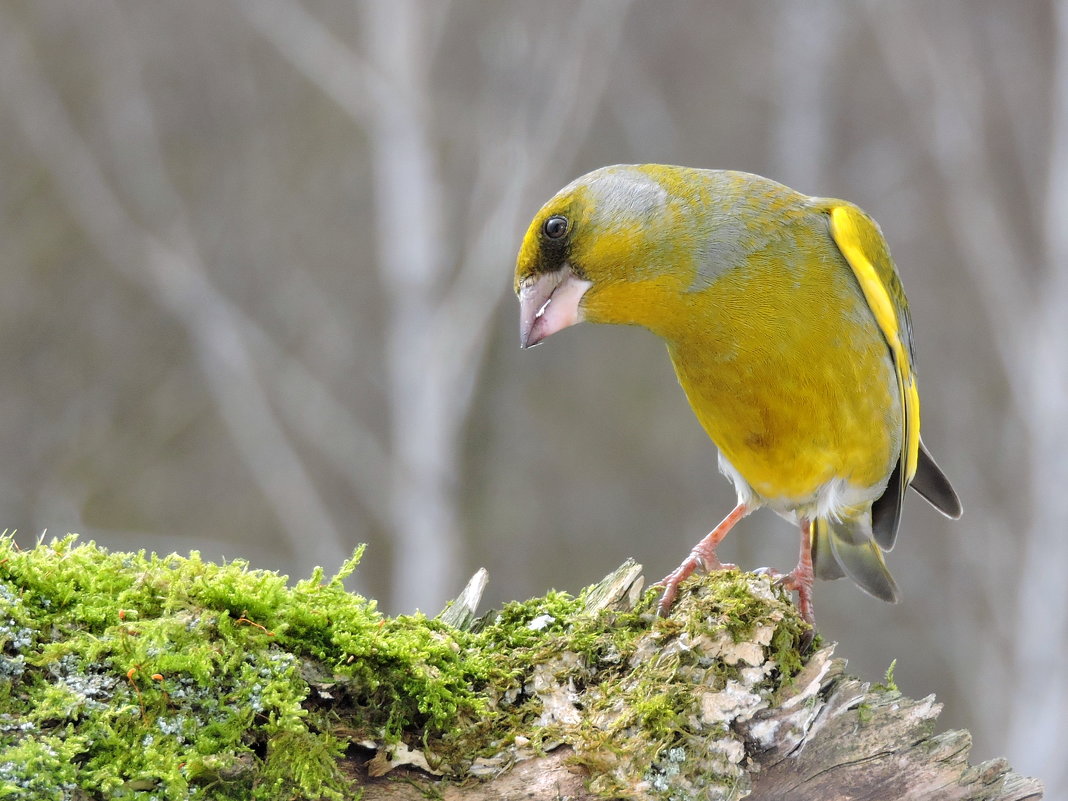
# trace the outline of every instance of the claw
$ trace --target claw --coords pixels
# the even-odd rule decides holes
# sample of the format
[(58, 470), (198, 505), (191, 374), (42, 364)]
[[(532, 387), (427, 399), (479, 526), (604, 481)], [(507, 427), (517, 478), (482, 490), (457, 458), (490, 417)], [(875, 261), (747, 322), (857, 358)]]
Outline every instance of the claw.
[(776, 581), (780, 580), (783, 574), (771, 567), (763, 566), (765, 567), (759, 567), (752, 571), (754, 575), (767, 576)]
[(663, 586), (664, 591), (657, 605), (657, 613), (661, 616), (667, 615), (677, 596), (679, 585), (699, 568), (706, 572), (735, 569), (736, 565), (720, 562), (715, 553), (716, 548), (733, 526), (750, 512), (751, 508), (740, 502), (732, 512), (703, 539), (694, 547), (689, 555), (672, 573), (652, 586)]

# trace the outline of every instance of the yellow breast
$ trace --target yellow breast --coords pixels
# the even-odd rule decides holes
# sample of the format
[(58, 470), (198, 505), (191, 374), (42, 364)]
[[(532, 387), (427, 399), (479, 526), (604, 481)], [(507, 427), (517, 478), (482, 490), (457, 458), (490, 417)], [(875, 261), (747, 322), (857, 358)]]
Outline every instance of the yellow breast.
[(900, 409), (893, 366), (886, 345), (846, 265), (833, 259), (812, 257), (786, 271), (778, 260), (757, 255), (746, 268), (730, 271), (713, 286), (686, 299), (690, 324), (666, 337), (678, 378), (701, 424), (729, 462), (761, 497), (780, 506), (803, 507), (829, 482), (838, 478), (857, 488), (883, 487), (900, 452)]

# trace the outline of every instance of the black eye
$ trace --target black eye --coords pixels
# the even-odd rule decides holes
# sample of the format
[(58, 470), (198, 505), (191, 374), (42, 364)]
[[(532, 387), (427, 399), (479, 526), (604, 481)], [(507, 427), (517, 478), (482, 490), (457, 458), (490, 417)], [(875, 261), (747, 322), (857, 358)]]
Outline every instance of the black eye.
[(567, 233), (569, 225), (567, 218), (559, 215), (555, 215), (547, 218), (543, 225), (543, 231), (546, 237), (550, 239), (559, 239)]

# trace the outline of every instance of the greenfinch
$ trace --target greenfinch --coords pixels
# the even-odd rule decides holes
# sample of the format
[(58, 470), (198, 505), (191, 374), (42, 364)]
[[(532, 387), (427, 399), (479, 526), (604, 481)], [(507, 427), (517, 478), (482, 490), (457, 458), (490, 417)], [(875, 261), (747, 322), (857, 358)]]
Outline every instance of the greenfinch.
[(579, 177), (549, 200), (531, 221), (518, 254), (514, 283), (520, 306), (520, 345), (527, 348), (580, 321), (643, 326), (664, 340), (675, 372), (695, 415), (719, 451), (719, 466), (737, 490), (737, 506), (665, 580), (658, 611), (667, 614), (682, 582), (697, 569), (729, 568), (716, 558), (716, 547), (738, 520), (765, 506), (800, 526), (801, 544), (797, 567), (777, 579), (797, 594), (800, 613), (810, 624), (814, 619), (811, 595), (813, 579), (847, 577), (876, 598), (895, 603), (900, 594), (882, 555), (894, 546), (906, 489), (910, 486), (951, 519), (963, 512), (957, 495), (922, 443), (911, 325), (906, 297), (880, 227), (857, 206), (841, 200), (811, 197), (754, 174), (650, 164), (609, 166)]

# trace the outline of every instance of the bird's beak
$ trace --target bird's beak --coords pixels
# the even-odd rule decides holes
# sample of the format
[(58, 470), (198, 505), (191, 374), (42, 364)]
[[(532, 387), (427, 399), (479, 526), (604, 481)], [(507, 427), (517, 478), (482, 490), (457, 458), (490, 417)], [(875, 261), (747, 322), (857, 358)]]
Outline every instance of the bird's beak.
[(522, 348), (533, 347), (552, 334), (583, 320), (579, 302), (592, 283), (576, 276), (569, 265), (565, 264), (561, 269), (551, 273), (545, 273), (537, 277), (529, 276), (520, 285), (518, 294), (520, 305), (520, 344)]

